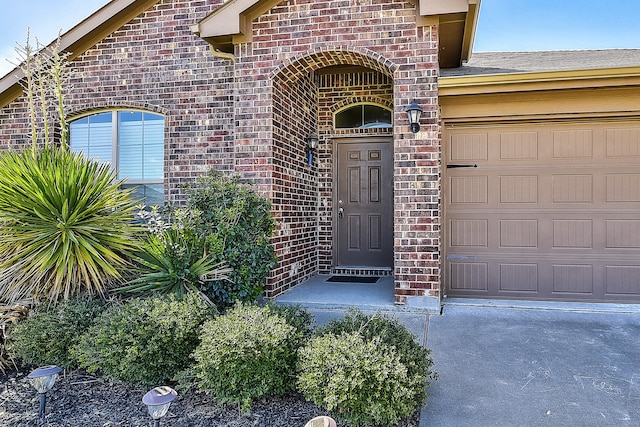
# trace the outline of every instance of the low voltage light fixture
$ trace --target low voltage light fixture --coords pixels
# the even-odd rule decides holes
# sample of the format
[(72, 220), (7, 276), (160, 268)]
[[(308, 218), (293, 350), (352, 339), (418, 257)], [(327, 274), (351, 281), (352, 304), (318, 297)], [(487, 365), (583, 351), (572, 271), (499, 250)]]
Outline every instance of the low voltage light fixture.
[(306, 427), (336, 427), (336, 422), (331, 417), (325, 416), (320, 416), (315, 418), (314, 418), (308, 422), (305, 426)]
[(420, 119), (423, 109), (414, 101), (405, 109), (409, 120), (410, 125), (410, 129), (412, 133), (417, 133), (420, 129)]
[(307, 163), (310, 165), (314, 164), (313, 163), (313, 154), (315, 150), (317, 150), (319, 143), (319, 139), (316, 133), (312, 134), (311, 134), (306, 137), (306, 142), (307, 144), (306, 149)]
[(177, 397), (177, 392), (170, 387), (166, 386), (160, 386), (151, 390), (145, 394), (142, 400), (147, 407), (150, 415), (154, 421), (153, 427), (160, 427), (160, 420), (165, 416), (168, 411), (172, 401)]
[(39, 367), (30, 373), (27, 377), (33, 386), (38, 392), (40, 394), (39, 417), (43, 417), (45, 411), (46, 401), (46, 393), (52, 389), (58, 377), (58, 374), (63, 370), (59, 367), (54, 365)]

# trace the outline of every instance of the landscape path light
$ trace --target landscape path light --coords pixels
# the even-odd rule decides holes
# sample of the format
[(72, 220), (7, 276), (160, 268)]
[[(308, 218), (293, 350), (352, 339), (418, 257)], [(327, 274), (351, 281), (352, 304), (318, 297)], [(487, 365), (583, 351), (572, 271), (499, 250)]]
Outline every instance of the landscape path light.
[(164, 417), (168, 411), (172, 401), (177, 397), (177, 392), (170, 387), (166, 386), (160, 386), (151, 390), (144, 395), (142, 401), (147, 406), (149, 414), (150, 414), (154, 421), (153, 427), (160, 427), (160, 419)]
[(46, 393), (51, 390), (59, 374), (63, 370), (59, 367), (54, 365), (39, 367), (30, 373), (27, 378), (28, 378), (33, 386), (38, 392), (40, 396), (39, 417), (43, 417), (46, 404)]
[(336, 422), (331, 417), (325, 416), (320, 416), (315, 418), (314, 418), (308, 422), (305, 426), (306, 427), (336, 427)]

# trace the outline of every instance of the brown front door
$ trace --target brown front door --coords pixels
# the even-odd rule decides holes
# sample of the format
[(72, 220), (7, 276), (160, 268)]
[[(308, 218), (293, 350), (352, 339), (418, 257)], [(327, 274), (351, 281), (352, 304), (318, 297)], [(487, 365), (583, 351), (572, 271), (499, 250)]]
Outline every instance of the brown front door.
[(377, 267), (391, 267), (393, 263), (393, 176), (392, 145), (390, 139), (359, 139), (337, 140), (337, 190), (334, 202), (336, 227), (336, 266)]

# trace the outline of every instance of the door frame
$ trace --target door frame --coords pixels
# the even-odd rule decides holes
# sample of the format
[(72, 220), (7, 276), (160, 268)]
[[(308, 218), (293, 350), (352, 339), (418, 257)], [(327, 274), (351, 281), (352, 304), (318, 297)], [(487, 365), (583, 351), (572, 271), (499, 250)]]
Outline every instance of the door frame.
[[(332, 268), (344, 267), (338, 264), (338, 209), (337, 203), (338, 197), (338, 177), (339, 173), (338, 166), (338, 145), (347, 144), (358, 144), (375, 142), (389, 144), (391, 153), (391, 171), (393, 182), (395, 182), (394, 139), (392, 135), (383, 135), (374, 134), (367, 136), (360, 135), (354, 136), (337, 136), (332, 139), (333, 146), (332, 185), (332, 199), (331, 204), (332, 208), (331, 219)], [(395, 197), (392, 193), (392, 212), (390, 216), (390, 225), (392, 232), (392, 236), (391, 240), (392, 248), (392, 258), (390, 267), (393, 269), (393, 262), (395, 251), (394, 245), (395, 205)], [(378, 269), (381, 267), (367, 266), (356, 266), (367, 268)], [(394, 186), (392, 183), (392, 192), (394, 192)], [(349, 268), (353, 266), (343, 266)]]

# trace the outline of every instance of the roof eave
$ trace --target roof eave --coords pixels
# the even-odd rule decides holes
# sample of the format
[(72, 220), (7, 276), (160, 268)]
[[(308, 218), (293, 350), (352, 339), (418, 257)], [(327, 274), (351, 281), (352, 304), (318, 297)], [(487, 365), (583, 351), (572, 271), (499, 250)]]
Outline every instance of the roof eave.
[(232, 53), (234, 44), (251, 41), (252, 22), (257, 18), (267, 12), (281, 2), (281, 0), (229, 0), (211, 13), (200, 22), (191, 26), (191, 30), (200, 37), (212, 45), (215, 49), (225, 52)]
[(468, 61), (471, 56), (480, 8), (481, 0), (419, 0), (418, 7), (418, 12), (420, 16), (435, 18), (434, 24), (439, 26), (439, 60), (440, 68), (455, 68), (461, 66), (463, 62)]
[(626, 67), (538, 72), (529, 72), (505, 74), (496, 74), (469, 76), (439, 77), (439, 85), (439, 97), (454, 96), (522, 92), (550, 90), (559, 90), (593, 88), (629, 86), (640, 86), (640, 67)]

